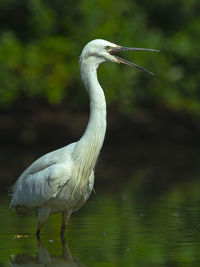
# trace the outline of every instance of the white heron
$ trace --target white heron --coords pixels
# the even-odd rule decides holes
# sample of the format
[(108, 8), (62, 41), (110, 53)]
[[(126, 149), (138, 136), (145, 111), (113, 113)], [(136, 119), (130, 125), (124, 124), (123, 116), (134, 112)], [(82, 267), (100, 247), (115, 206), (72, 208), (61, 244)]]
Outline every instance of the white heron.
[(83, 135), (80, 140), (52, 152), (46, 154), (35, 161), (22, 173), (13, 187), (13, 192), (10, 208), (18, 212), (25, 212), (29, 210), (36, 210), (38, 219), (37, 234), (39, 238), (41, 228), (50, 215), (56, 213), (62, 213), (62, 217), (61, 234), (64, 234), (67, 222), (72, 212), (76, 211), (86, 202), (90, 195), (93, 188), (94, 180), (94, 170), (96, 162), (103, 144), (106, 130), (106, 103), (104, 93), (98, 81), (97, 74), (97, 69), (100, 64), (106, 61), (118, 63), (123, 63), (139, 69), (151, 74), (152, 73), (135, 64), (116, 56), (116, 53), (122, 51), (135, 51), (139, 50), (154, 51), (158, 50), (143, 48), (133, 48), (120, 46), (110, 42), (101, 39), (97, 39), (88, 43), (83, 49), (80, 59), (80, 70), (83, 81), (89, 94), (90, 102), (90, 115), (87, 127)]

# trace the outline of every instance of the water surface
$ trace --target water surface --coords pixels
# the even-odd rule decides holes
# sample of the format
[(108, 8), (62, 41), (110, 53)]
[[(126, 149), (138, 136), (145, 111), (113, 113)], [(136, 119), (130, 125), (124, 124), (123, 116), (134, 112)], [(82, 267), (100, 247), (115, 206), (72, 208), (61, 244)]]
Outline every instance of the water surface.
[(9, 211), (8, 207), (10, 199), (5, 193), (1, 195), (0, 240), (0, 258), (1, 266), (10, 266), (8, 262), (12, 262), (18, 266), (24, 266), (31, 263), (35, 266), (45, 266), (40, 264), (52, 263), (52, 266), (60, 266), (64, 263), (67, 263), (69, 259), (63, 256), (63, 251), (67, 252), (70, 259), (75, 266), (112, 266), (145, 266), (149, 265), (154, 266), (163, 264), (167, 264), (177, 266), (189, 266), (186, 264), (200, 263), (200, 220), (199, 203), (200, 201), (199, 184), (188, 184), (174, 189), (160, 197), (142, 199), (132, 185), (126, 186), (114, 194), (107, 189), (106, 192), (99, 192), (91, 197), (86, 206), (73, 215), (69, 223), (66, 235), (67, 245), (65, 250), (62, 245), (59, 234), (60, 220), (60, 215), (55, 215), (51, 216), (43, 229), (40, 242), (39, 244), (34, 234), (36, 226), (36, 219), (34, 214), (27, 217), (17, 215)]
[[(105, 165), (97, 171), (97, 180), (95, 184), (95, 191), (85, 206), (75, 213), (70, 219), (66, 234), (66, 244), (61, 240), (59, 235), (61, 220), (61, 215), (51, 215), (42, 230), (40, 242), (36, 239), (35, 234), (37, 221), (34, 213), (26, 217), (16, 214), (9, 210), (10, 197), (7, 192), (7, 186), (10, 182), (2, 183), (0, 195), (0, 266), (136, 266), (200, 266), (200, 213), (199, 209), (200, 203), (200, 166), (198, 158), (199, 153), (183, 149), (171, 152), (165, 149), (163, 154), (157, 154), (156, 158), (151, 150), (142, 150), (141, 154), (134, 152), (137, 158), (123, 158), (128, 166), (112, 163), (110, 154), (106, 156), (109, 160), (104, 159)], [(110, 182), (106, 182), (103, 175), (112, 176)], [(13, 169), (9, 168), (3, 172), (8, 173)], [(121, 155), (127, 155), (126, 151), (121, 151)], [(129, 172), (123, 175), (125, 168)], [(101, 158), (98, 164), (102, 165)], [(16, 166), (18, 162), (14, 161)]]

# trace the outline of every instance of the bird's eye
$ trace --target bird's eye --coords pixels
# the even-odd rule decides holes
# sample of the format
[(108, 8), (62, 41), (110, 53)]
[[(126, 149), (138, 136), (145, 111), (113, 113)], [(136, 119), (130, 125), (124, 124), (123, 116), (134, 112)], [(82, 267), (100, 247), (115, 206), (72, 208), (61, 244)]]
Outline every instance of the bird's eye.
[(109, 46), (105, 46), (106, 51), (107, 50), (111, 50), (111, 47)]

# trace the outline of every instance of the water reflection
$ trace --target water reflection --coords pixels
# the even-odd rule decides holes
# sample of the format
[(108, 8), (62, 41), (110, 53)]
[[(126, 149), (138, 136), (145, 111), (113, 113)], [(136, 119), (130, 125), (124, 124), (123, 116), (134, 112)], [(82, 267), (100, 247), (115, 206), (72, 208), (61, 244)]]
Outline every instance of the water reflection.
[[(189, 183), (184, 186), (178, 185), (164, 195), (155, 197), (156, 198), (141, 196), (141, 192), (137, 192), (137, 187), (130, 183), (122, 187), (119, 192), (112, 193), (111, 191), (103, 192), (98, 192), (96, 196), (93, 195), (90, 200), (84, 208), (73, 215), (69, 223), (66, 235), (66, 239), (70, 249), (66, 246), (61, 245), (57, 226), (60, 221), (60, 216), (51, 216), (45, 226), (41, 237), (46, 247), (39, 243), (36, 248), (35, 225), (34, 216), (26, 218), (19, 217), (15, 214), (8, 212), (8, 206), (9, 202), (6, 196), (3, 211), (0, 215), (0, 238), (1, 242), (0, 261), (4, 264), (8, 262), (9, 255), (18, 255), (11, 257), (13, 266), (28, 266), (29, 261), (31, 264), (55, 266), (55, 262), (66, 262), (67, 259), (72, 264), (81, 264), (81, 261), (88, 266), (145, 266), (149, 265), (156, 266), (164, 264), (168, 266), (183, 266), (183, 264), (191, 264), (200, 262), (200, 213), (199, 209), (200, 199), (200, 184), (196, 183), (195, 184)], [(18, 239), (14, 238), (17, 233), (23, 237)]]
[(12, 255), (10, 259), (11, 266), (16, 267), (33, 266), (37, 267), (38, 266), (47, 266), (51, 267), (52, 266), (56, 267), (67, 266), (72, 266), (77, 267), (82, 266), (82, 267), (87, 265), (82, 264), (77, 258), (73, 257), (68, 247), (65, 239), (61, 239), (62, 247), (62, 255), (60, 256), (51, 255), (48, 250), (40, 239), (37, 239), (38, 252), (36, 257), (28, 254), (17, 254), (16, 256)]
[[(66, 263), (66, 254), (69, 260), (73, 260), (71, 264), (78, 264), (82, 262), (88, 266), (158, 266), (162, 265), (173, 266), (199, 266), (200, 258), (200, 164), (199, 149), (194, 150), (187, 148), (182, 148), (178, 150), (140, 150), (140, 154), (134, 151), (135, 159), (131, 157), (126, 148), (118, 161), (111, 161), (111, 156), (104, 159), (104, 168), (99, 168), (95, 186), (96, 194), (92, 194), (86, 205), (72, 216), (67, 229), (66, 238), (71, 252), (61, 247), (58, 230), (61, 220), (60, 216), (51, 216), (43, 229), (41, 238), (45, 245), (40, 244), (36, 245), (35, 230), (37, 222), (34, 214), (27, 217), (20, 216), (8, 210), (10, 199), (7, 194), (6, 187), (9, 183), (5, 178), (5, 184), (0, 187), (5, 189), (0, 195), (0, 266), (9, 266), (9, 256), (12, 255), (11, 260), (14, 267), (21, 264), (28, 265), (28, 260), (34, 264), (42, 266), (41, 258), (48, 263), (59, 259)], [(11, 177), (18, 177), (13, 168), (6, 168), (12, 173)], [(1, 171), (0, 178), (6, 177), (6, 173)], [(17, 234), (23, 237), (18, 239), (14, 238)], [(123, 156), (126, 164), (121, 160)]]

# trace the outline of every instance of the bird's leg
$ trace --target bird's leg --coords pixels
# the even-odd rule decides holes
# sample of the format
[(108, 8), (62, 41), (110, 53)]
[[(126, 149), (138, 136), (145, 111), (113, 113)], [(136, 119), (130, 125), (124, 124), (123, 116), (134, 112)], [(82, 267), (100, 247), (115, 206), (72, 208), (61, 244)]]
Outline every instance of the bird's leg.
[(44, 222), (40, 223), (38, 222), (37, 230), (36, 235), (39, 240), (40, 238), (40, 231), (42, 227), (44, 224)]
[(39, 231), (37, 227), (37, 230), (36, 235), (37, 239), (40, 239), (40, 229)]
[(62, 246), (62, 250), (63, 256), (66, 260), (71, 261), (73, 261), (73, 257), (70, 251), (66, 242), (66, 240), (64, 236), (61, 236)]
[(66, 228), (66, 226), (71, 214), (71, 212), (65, 211), (62, 213), (62, 219), (61, 232), (60, 233), (63, 238)]
[(36, 234), (37, 238), (40, 238), (40, 231), (46, 220), (47, 220), (50, 213), (50, 208), (43, 206), (44, 207), (39, 207), (37, 211), (38, 219), (38, 223), (37, 230)]

